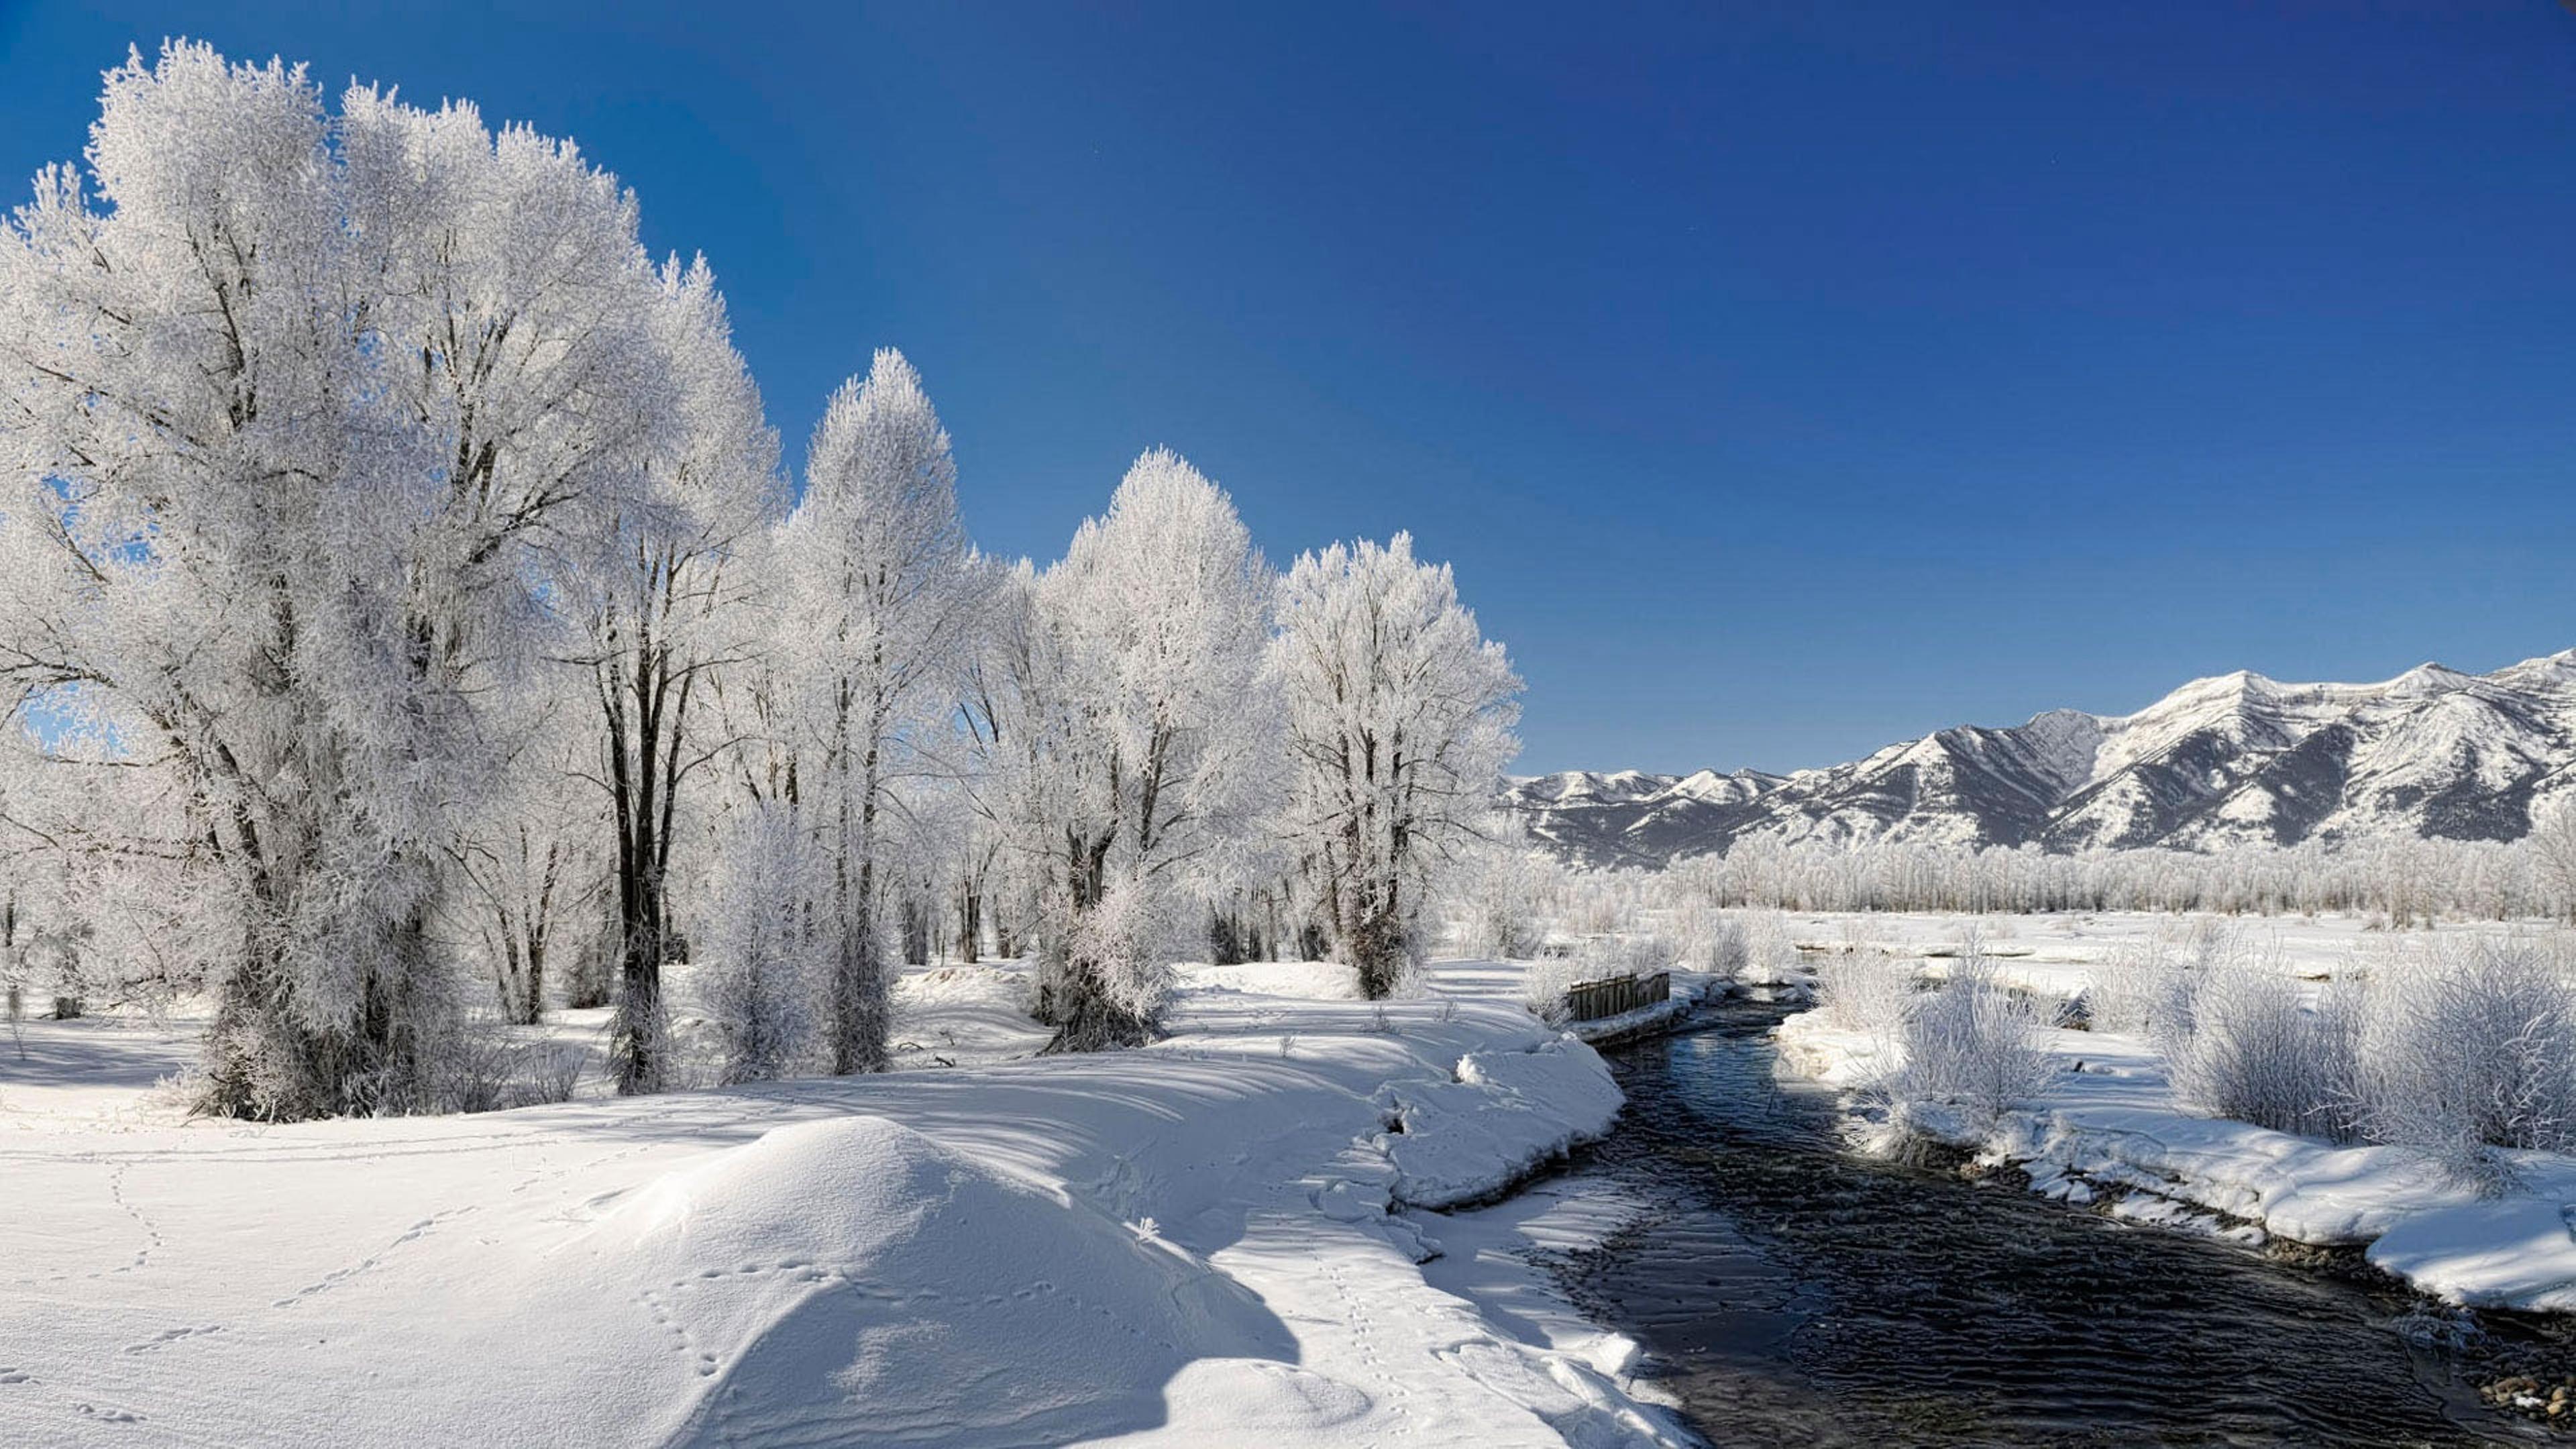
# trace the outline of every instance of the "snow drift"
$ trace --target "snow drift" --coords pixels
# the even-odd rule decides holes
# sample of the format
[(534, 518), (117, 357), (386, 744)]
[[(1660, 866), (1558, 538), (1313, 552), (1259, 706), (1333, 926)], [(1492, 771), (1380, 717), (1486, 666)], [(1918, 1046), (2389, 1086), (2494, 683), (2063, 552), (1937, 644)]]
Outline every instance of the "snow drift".
[[(1482, 1200), (1611, 1122), (1620, 1098), (1598, 1056), (1528, 1017), (1510, 967), (1443, 966), (1424, 998), (1378, 1004), (1295, 996), (1306, 968), (1235, 967), (1184, 981), (1167, 1040), (1148, 1050), (560, 1105), (466, 1118), (347, 1120), (267, 1128), (126, 1114), (0, 1109), (0, 1442), (12, 1445), (828, 1444), (987, 1445), (1098, 1441), (1294, 1446), (1473, 1433), (1481, 1445), (1680, 1442), (1686, 1437), (1625, 1387), (1634, 1351), (1606, 1352), (1599, 1334), (1548, 1334), (1430, 1285), (1421, 1269), (1448, 1223), (1407, 1206)], [(991, 1009), (973, 992), (961, 1021)]]

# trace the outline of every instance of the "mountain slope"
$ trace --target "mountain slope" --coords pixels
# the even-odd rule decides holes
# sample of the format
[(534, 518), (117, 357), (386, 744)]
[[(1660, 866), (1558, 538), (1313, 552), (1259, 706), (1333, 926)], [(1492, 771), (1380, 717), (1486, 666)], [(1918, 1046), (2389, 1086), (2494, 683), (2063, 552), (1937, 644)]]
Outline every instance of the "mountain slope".
[(2576, 786), (2576, 650), (2473, 676), (2429, 663), (2379, 684), (2286, 684), (2245, 671), (2191, 682), (2135, 714), (2109, 717), (2056, 709), (2013, 728), (1956, 727), (1887, 747), (1860, 761), (1781, 776), (1752, 771), (1674, 776), (1576, 771), (1512, 781), (1503, 802), (1562, 856), (1590, 865), (1654, 865), (1757, 837), (1790, 842), (2038, 846), (2053, 850), (2156, 847), (2207, 850), (2254, 844), (2333, 843), (2402, 836), (2504, 840), (2526, 833), (2534, 806)]

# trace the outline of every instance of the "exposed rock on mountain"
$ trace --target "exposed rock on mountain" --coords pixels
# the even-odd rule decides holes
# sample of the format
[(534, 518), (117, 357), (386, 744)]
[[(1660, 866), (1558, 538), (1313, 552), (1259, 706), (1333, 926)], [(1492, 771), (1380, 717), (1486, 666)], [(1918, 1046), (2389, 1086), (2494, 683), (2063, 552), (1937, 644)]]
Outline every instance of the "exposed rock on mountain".
[(2204, 850), (2251, 844), (2333, 843), (2398, 835), (2503, 840), (2528, 831), (2534, 802), (2576, 787), (2576, 650), (2473, 676), (2428, 663), (2381, 684), (2283, 684), (2246, 671), (2191, 682), (2138, 713), (2113, 717), (2055, 709), (2013, 728), (1957, 727), (1883, 749), (1861, 761), (1778, 776), (1747, 770), (1728, 775), (1571, 772), (1514, 780), (1504, 801), (1565, 857), (1591, 865), (1655, 865), (1760, 835), (1788, 843), (1914, 842), (1960, 846), (2037, 844), (2051, 850), (2152, 847)]

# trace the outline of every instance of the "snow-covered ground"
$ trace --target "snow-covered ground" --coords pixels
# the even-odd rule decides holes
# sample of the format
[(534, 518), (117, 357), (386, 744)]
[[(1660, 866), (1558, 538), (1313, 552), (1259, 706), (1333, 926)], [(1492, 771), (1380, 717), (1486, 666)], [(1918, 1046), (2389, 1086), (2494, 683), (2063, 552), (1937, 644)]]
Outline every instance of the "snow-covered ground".
[(0, 1438), (6, 1444), (1015, 1444), (1078, 1441), (1238, 1444), (1680, 1442), (1686, 1435), (1625, 1384), (1635, 1346), (1581, 1322), (1523, 1256), (1616, 1223), (1620, 1207), (1557, 1191), (1449, 1216), (1428, 1209), (1483, 1201), (1611, 1121), (1621, 1099), (1597, 1055), (1528, 1017), (1514, 967), (1448, 965), (1423, 996), (1378, 1007), (1352, 1002), (1336, 976), (1301, 966), (1208, 968), (1190, 974), (1165, 1041), (1146, 1051), (1007, 1062), (1034, 1042), (1005, 968), (951, 968), (906, 979), (896, 1032), (919, 1071), (456, 1116), (270, 1126), (179, 1119), (152, 1083), (189, 1056), (189, 1024), (28, 1023), (24, 1060), (0, 1037)]
[[(2403, 1147), (2337, 1145), (2239, 1122), (2194, 1116), (2176, 1108), (2161, 1057), (2141, 1039), (2108, 1033), (2060, 1030), (2044, 1034), (2060, 1068), (2043, 1095), (1987, 1125), (1920, 1112), (1914, 1121), (1994, 1160), (2023, 1165), (2037, 1190), (2079, 1203), (2111, 1198), (2119, 1215), (2259, 1240), (2266, 1234), (2320, 1246), (2367, 1246), (2369, 1261), (2443, 1299), (2468, 1305), (2576, 1313), (2576, 1158), (2536, 1152), (2507, 1153), (2522, 1182), (2501, 1197), (2486, 1197)], [(2029, 952), (1997, 963), (2006, 980), (2072, 996), (2096, 973), (2117, 969), (2116, 947), (2172, 917), (2008, 917), (2000, 943), (1986, 920), (1987, 941)], [(1813, 1012), (1790, 1017), (1777, 1031), (1783, 1067), (1835, 1085), (1859, 1085), (1876, 1075), (1886, 1046), (1866, 1033), (1837, 1029)], [(2367, 964), (2373, 937), (2357, 920), (2241, 921), (2295, 975), (2320, 977)], [(1959, 917), (1867, 917), (1854, 935), (1917, 957), (1957, 937)], [(2503, 931), (2513, 927), (2482, 923), (2442, 930)], [(1812, 919), (1801, 923), (1817, 929), (1847, 924)]]

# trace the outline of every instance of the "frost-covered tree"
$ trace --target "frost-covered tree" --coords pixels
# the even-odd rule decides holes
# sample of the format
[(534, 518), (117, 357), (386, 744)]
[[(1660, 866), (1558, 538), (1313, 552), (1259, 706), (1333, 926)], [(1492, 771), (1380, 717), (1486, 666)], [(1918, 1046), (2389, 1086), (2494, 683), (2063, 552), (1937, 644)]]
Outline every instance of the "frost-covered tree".
[(2563, 921), (2576, 922), (2576, 796), (2563, 795), (2533, 809), (2531, 826), (2523, 845), (2543, 888), (2552, 898), (2552, 906)]
[(126, 737), (187, 770), (224, 881), (192, 926), (222, 985), (210, 1094), (226, 1109), (292, 1116), (345, 1105), (353, 1078), (396, 1083), (418, 1070), (407, 1021), (416, 972), (395, 954), (400, 925), (426, 897), (418, 872), (387, 845), (418, 834), (417, 797), (397, 785), (415, 741), (380, 659), (400, 652), (401, 529), (360, 530), (378, 460), (347, 457), (364, 411), (358, 339), (330, 313), (349, 270), (319, 99), (295, 71), (229, 69), (208, 52), (182, 51), (111, 73), (88, 159), (107, 211), (93, 211), (71, 169), (48, 169), (11, 230), (0, 287), (13, 417), (7, 473), (7, 668), (24, 704), (76, 706), (92, 738)]
[(183, 851), (189, 887), (166, 949), (197, 964), (216, 992), (204, 1101), (218, 1112), (281, 1117), (417, 1106), (455, 1010), (455, 975), (428, 928), (448, 876), (452, 794), (477, 788), (480, 701), (545, 654), (541, 582), (549, 536), (626, 486), (629, 460), (670, 411), (641, 321), (652, 278), (635, 243), (632, 200), (567, 147), (516, 130), (494, 136), (463, 106), (425, 113), (359, 87), (332, 117), (300, 68), (230, 66), (205, 46), (176, 45), (111, 72), (86, 158), (98, 208), (71, 167), (48, 169), (0, 242), (0, 344), (10, 411), (0, 501), (0, 671), (19, 704), (66, 711), (115, 762), (168, 771), (180, 784), (185, 826), (140, 848)]
[(1483, 640), (1472, 613), (1459, 603), (1449, 567), (1415, 561), (1409, 535), (1400, 533), (1388, 544), (1337, 545), (1301, 556), (1278, 585), (1277, 634), (1269, 657), (1285, 701), (1290, 782), (1286, 832), (1316, 880), (1335, 951), (1357, 970), (1365, 997), (1389, 995), (1419, 949), (1417, 927), (1435, 871), (1477, 837), (1518, 742), (1511, 736), (1520, 685), (1500, 644)]
[(717, 691), (723, 674), (756, 661), (763, 643), (768, 531), (783, 506), (775, 433), (764, 422), (758, 392), (731, 341), (724, 305), (704, 260), (661, 269), (651, 329), (673, 390), (674, 429), (636, 460), (645, 488), (579, 544), (561, 596), (581, 614), (589, 639), (578, 660), (587, 667), (597, 708), (597, 754), (585, 774), (608, 794), (618, 965), (611, 1057), (620, 1092), (657, 1091), (668, 1065), (662, 975), (672, 943), (674, 851), (692, 824), (686, 812), (713, 802), (724, 756), (735, 746)]
[(1204, 927), (1206, 899), (1240, 870), (1275, 791), (1275, 715), (1261, 671), (1271, 577), (1227, 496), (1174, 453), (1157, 449), (1136, 461), (1103, 516), (1083, 523), (1063, 560), (1038, 576), (1022, 570), (1001, 592), (993, 649), (1009, 688), (987, 756), (994, 771), (987, 797), (1039, 900), (1040, 1017), (1056, 1026), (1059, 1050), (1137, 1043), (1154, 1029), (1184, 937)]
[(43, 987), (58, 1016), (78, 1015), (89, 1005), (158, 1007), (209, 987), (208, 965), (192, 945), (206, 894), (222, 890), (204, 841), (192, 838), (189, 779), (165, 757), (146, 757), (101, 736), (78, 716), (49, 712), (42, 732), (0, 722), (0, 889), (15, 903), (10, 930), (22, 983)]
[[(16, 720), (0, 720), (0, 992), (10, 1021), (48, 1008), (56, 1018), (81, 1015), (89, 997), (104, 983), (89, 981), (85, 954), (76, 948), (85, 935), (77, 916), (83, 900), (75, 870), (97, 860), (101, 849), (128, 845), (132, 821), (119, 820), (113, 793), (133, 794), (137, 772), (96, 765), (46, 750), (35, 733)], [(177, 852), (155, 855), (148, 866), (166, 868)]]
[(720, 1045), (720, 1079), (727, 1084), (775, 1078), (791, 1073), (806, 1060), (816, 1035), (813, 1005), (836, 950), (825, 923), (816, 921), (812, 903), (828, 891), (828, 865), (794, 809), (782, 800), (754, 800), (733, 810), (720, 837), (711, 895), (693, 945), (701, 1003)]
[(889, 847), (908, 795), (898, 784), (919, 785), (925, 767), (922, 734), (943, 728), (955, 709), (962, 656), (976, 624), (979, 598), (957, 509), (949, 441), (913, 367), (895, 350), (878, 351), (865, 382), (853, 378), (837, 392), (812, 437), (804, 496), (780, 532), (780, 637), (772, 654), (792, 701), (803, 811), (820, 834), (831, 863), (830, 926), (834, 941), (828, 1012), (831, 1066), (836, 1073), (882, 1070), (887, 1063)]
[(1482, 827), (1482, 836), (1443, 872), (1443, 885), (1455, 917), (1455, 947), (1469, 954), (1501, 960), (1535, 957), (1543, 943), (1545, 926), (1541, 911), (1560, 868), (1528, 836), (1525, 825), (1511, 818), (1493, 817)]
[(538, 696), (506, 750), (506, 759), (493, 788), (462, 805), (453, 850), (465, 889), (455, 893), (453, 932), (480, 956), (504, 1021), (524, 1025), (538, 1023), (565, 964), (582, 948), (602, 906), (607, 884), (603, 851), (608, 841), (605, 802), (596, 788), (578, 778), (590, 753), (588, 700), (567, 693), (564, 697)]
[(950, 772), (960, 798), (962, 822), (953, 849), (961, 959), (972, 960), (988, 933), (995, 953), (1007, 958), (1020, 954), (1035, 922), (1039, 880), (1045, 875), (1046, 853), (1033, 847), (1027, 819), (1037, 734), (1021, 711), (1024, 701), (1034, 705), (1036, 571), (1027, 560), (1011, 563), (977, 553), (967, 562), (982, 609), (979, 627), (968, 640), (960, 669), (958, 725), (962, 736)]

